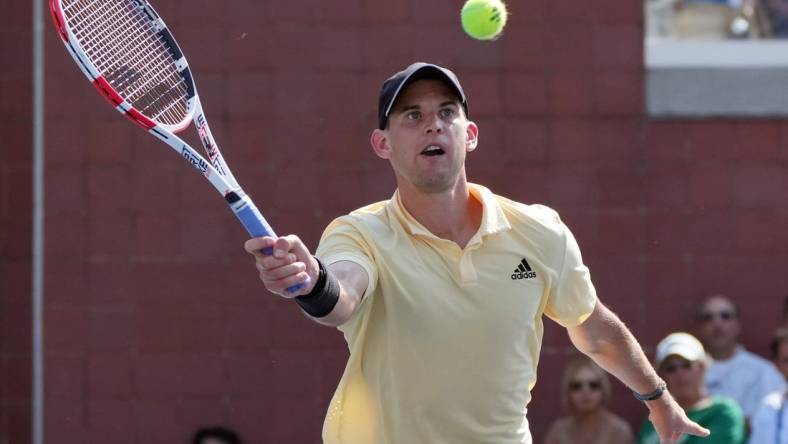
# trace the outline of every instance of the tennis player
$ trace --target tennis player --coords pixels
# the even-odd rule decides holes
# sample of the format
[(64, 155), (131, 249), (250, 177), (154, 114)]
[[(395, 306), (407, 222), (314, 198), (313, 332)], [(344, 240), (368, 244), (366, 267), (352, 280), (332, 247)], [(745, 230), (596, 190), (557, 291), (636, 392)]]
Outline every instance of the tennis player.
[[(663, 443), (675, 443), (683, 433), (705, 436), (710, 432), (689, 420), (665, 388), (635, 339), (619, 318), (599, 301), (574, 237), (555, 211), (544, 206), (519, 204), (466, 180), (465, 157), (478, 147), (479, 129), (468, 117), (468, 102), (456, 74), (435, 64), (415, 63), (385, 81), (379, 94), (379, 126), (371, 134), (371, 146), (378, 156), (390, 162), (398, 186), (390, 200), (371, 204), (333, 221), (324, 232), (314, 257), (297, 236), (255, 238), (246, 242), (245, 249), (255, 256), (260, 278), (268, 290), (295, 301), (315, 322), (340, 328), (347, 341), (351, 354), (324, 421), (323, 440), (325, 444), (434, 444), (483, 443), (508, 444), (532, 442), (526, 414), (535, 380), (543, 332), (543, 314), (566, 328), (574, 345), (633, 390), (649, 410), (651, 419)], [(312, 281), (295, 295), (285, 289), (308, 279)], [(273, 247), (272, 257), (259, 253), (265, 247)]]

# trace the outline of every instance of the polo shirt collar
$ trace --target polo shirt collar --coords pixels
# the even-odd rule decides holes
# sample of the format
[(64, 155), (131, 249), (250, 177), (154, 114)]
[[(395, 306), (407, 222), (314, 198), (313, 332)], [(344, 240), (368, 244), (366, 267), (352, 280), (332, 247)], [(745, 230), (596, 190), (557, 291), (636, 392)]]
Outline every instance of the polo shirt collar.
[[(478, 238), (510, 229), (511, 227), (502, 208), (493, 193), (487, 188), (476, 184), (468, 183), (469, 193), (481, 202), (483, 207), (483, 211), (481, 225), (474, 238)], [(394, 194), (389, 202), (388, 206), (402, 226), (410, 235), (417, 235), (439, 239), (433, 234), (410, 214), (402, 203), (398, 189)]]

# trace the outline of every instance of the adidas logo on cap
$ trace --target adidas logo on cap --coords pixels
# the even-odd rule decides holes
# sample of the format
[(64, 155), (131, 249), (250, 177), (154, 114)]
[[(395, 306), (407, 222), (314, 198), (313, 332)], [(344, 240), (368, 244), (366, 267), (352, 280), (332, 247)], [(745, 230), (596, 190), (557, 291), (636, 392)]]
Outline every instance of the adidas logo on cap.
[(525, 258), (523, 258), (517, 268), (513, 272), (511, 276), (512, 281), (513, 280), (528, 279), (536, 277), (536, 272), (532, 270)]

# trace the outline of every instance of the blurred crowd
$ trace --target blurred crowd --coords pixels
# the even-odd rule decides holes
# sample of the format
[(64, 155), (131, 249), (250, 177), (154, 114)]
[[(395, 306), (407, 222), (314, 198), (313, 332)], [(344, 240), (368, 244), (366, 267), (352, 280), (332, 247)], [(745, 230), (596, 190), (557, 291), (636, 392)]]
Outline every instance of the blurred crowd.
[[(788, 324), (777, 326), (770, 344), (770, 360), (755, 354), (739, 342), (741, 332), (740, 309), (731, 298), (714, 294), (698, 307), (694, 332), (671, 332), (660, 341), (653, 356), (654, 366), (676, 400), (690, 418), (711, 431), (711, 436), (704, 438), (687, 436), (680, 440), (682, 444), (708, 443), (719, 444), (788, 444), (788, 385)], [(628, 424), (607, 407), (612, 385), (606, 373), (589, 359), (580, 357), (566, 363), (561, 384), (561, 397), (567, 415), (554, 420), (549, 429), (543, 444), (659, 444), (659, 439), (651, 423), (645, 418), (635, 434)]]
[(663, 37), (681, 39), (728, 39), (732, 38), (745, 39), (788, 38), (788, 0), (646, 0), (647, 35), (653, 37)]

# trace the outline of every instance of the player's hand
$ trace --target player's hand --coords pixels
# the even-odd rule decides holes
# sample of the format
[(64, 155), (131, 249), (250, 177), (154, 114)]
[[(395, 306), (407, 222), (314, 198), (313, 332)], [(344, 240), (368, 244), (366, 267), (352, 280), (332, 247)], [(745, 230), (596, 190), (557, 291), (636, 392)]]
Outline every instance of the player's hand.
[[(246, 241), (244, 245), (246, 251), (254, 256), (260, 280), (269, 291), (286, 298), (290, 298), (309, 293), (316, 283), (319, 271), (317, 262), (303, 242), (295, 234), (276, 238), (270, 237), (253, 238)], [(309, 284), (295, 292), (289, 292), (287, 288), (306, 282), (309, 278)], [(273, 255), (264, 254), (263, 249), (273, 247)]]
[(667, 390), (660, 399), (646, 402), (646, 404), (650, 410), (649, 419), (653, 424), (660, 439), (660, 444), (674, 444), (685, 434), (703, 437), (709, 436), (710, 431), (694, 422), (687, 417), (684, 411), (676, 402)]

